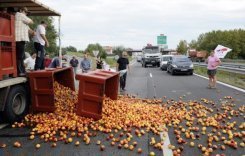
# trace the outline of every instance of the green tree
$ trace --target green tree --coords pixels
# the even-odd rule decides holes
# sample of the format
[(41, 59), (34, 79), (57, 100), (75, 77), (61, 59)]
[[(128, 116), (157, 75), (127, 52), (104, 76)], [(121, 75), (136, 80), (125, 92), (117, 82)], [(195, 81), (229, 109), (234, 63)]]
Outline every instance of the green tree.
[(210, 52), (210, 51), (215, 49), (218, 44), (228, 47), (232, 49), (232, 52), (228, 53), (226, 57), (226, 58), (237, 59), (235, 58), (245, 59), (245, 30), (241, 29), (235, 29), (233, 30), (227, 30), (223, 31), (219, 30), (209, 32), (201, 34), (199, 36), (197, 40), (197, 49), (200, 50), (205, 50)]
[(198, 48), (197, 47), (197, 41), (195, 40), (193, 40), (188, 44), (189, 48), (194, 49)]
[(187, 41), (185, 40), (181, 40), (177, 46), (177, 52), (181, 54), (186, 54), (188, 47)]
[[(31, 19), (33, 20), (34, 24), (29, 27), (33, 30), (35, 30), (37, 27), (41, 22), (41, 21), (45, 21), (47, 25), (46, 32), (46, 36), (49, 42), (49, 44), (50, 46), (45, 48), (46, 52), (53, 56), (56, 55), (58, 55), (59, 49), (59, 47), (57, 45), (56, 40), (58, 36), (57, 30), (56, 32), (53, 22), (53, 18), (52, 17), (42, 16), (32, 16)], [(35, 52), (34, 48), (34, 44), (31, 38), (30, 42), (27, 43), (26, 47), (26, 51), (29, 52)]]
[(73, 46), (69, 46), (67, 47), (63, 47), (62, 49), (62, 53), (65, 54), (68, 52), (77, 52), (77, 49)]
[(77, 52), (77, 49), (73, 46), (68, 46), (67, 48), (66, 46), (67, 51), (72, 52)]
[(122, 52), (127, 50), (126, 49), (124, 46), (117, 46), (113, 48), (113, 54), (120, 56), (121, 56)]
[(76, 52), (80, 53), (84, 53), (84, 51), (83, 50), (79, 50)]
[(99, 51), (98, 57), (99, 56), (105, 59), (107, 55), (105, 51), (102, 46), (98, 43), (95, 44), (89, 44), (85, 50), (85, 52), (87, 52), (91, 55), (93, 56), (93, 51), (97, 50), (98, 51)]

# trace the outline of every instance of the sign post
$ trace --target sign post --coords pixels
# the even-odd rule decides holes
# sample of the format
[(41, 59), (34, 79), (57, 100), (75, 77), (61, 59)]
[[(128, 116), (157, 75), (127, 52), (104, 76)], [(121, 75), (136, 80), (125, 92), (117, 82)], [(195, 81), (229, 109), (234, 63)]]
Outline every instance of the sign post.
[(159, 36), (157, 36), (157, 43), (158, 45), (162, 45), (167, 44), (167, 36), (161, 35)]
[(98, 50), (93, 50), (93, 54), (96, 58), (98, 56), (99, 52)]
[(167, 36), (166, 36), (162, 34), (159, 35), (161, 36), (157, 36), (157, 43), (160, 49), (167, 49)]

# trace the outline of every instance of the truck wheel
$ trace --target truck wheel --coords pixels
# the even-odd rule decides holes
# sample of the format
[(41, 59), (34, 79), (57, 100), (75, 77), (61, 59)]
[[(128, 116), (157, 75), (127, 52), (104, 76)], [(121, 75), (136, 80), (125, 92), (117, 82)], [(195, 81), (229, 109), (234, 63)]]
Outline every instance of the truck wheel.
[(148, 67), (147, 66), (147, 65), (148, 64), (144, 63), (144, 68)]
[(12, 123), (15, 121), (20, 121), (26, 114), (28, 109), (27, 100), (27, 96), (26, 92), (27, 92), (24, 86), (18, 85), (17, 86), (13, 86), (10, 90), (6, 101), (4, 112), (4, 117), (8, 122)]

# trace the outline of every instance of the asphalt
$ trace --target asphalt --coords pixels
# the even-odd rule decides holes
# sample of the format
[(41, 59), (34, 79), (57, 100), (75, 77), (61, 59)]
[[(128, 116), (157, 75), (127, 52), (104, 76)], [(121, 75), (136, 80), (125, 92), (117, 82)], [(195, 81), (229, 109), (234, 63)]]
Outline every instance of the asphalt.
[[(166, 96), (165, 100), (169, 99), (186, 101), (193, 100), (200, 100), (202, 97), (214, 101), (219, 108), (224, 96), (232, 96), (235, 100), (237, 107), (244, 105), (245, 98), (244, 93), (218, 84), (216, 89), (208, 89), (206, 88), (208, 81), (202, 78), (196, 76), (182, 75), (177, 75), (173, 76), (157, 68), (150, 67), (146, 68), (141, 67), (140, 63), (136, 63), (131, 66), (131, 72), (128, 74), (126, 90), (127, 91), (121, 94), (132, 94), (144, 98), (160, 98)], [(56, 148), (50, 147), (50, 143), (45, 143), (37, 137), (32, 141), (28, 139), (28, 136), (30, 129), (26, 128), (15, 129), (8, 127), (0, 130), (0, 142), (8, 144), (6, 148), (0, 148), (0, 156), (33, 156), (31, 155), (40, 156), (44, 155), (47, 156), (111, 156), (129, 156), (140, 155), (135, 151), (137, 150), (131, 151), (124, 149), (119, 149), (109, 146), (110, 142), (106, 140), (107, 134), (102, 133), (98, 133), (96, 137), (91, 137), (91, 143), (89, 146), (84, 143), (81, 138), (75, 138), (72, 144), (66, 144), (62, 142), (58, 142)], [(162, 156), (163, 152), (153, 148), (149, 144), (149, 138), (154, 137), (158, 142), (161, 138), (150, 133), (139, 138), (135, 136), (133, 137), (138, 143), (137, 147), (143, 148), (142, 156), (148, 155), (151, 150), (155, 152), (157, 156)], [(182, 155), (187, 156), (197, 156), (202, 154), (198, 148), (191, 148), (187, 145), (183, 145), (184, 149)], [(224, 151), (217, 150), (216, 153), (224, 153), (228, 156), (232, 155), (233, 156), (245, 154), (245, 150), (235, 150), (231, 148), (228, 148)], [(175, 136), (171, 127), (168, 133), (171, 144), (178, 146)], [(99, 146), (95, 144), (97, 140), (101, 140), (106, 147), (105, 151), (100, 151)], [(12, 144), (16, 141), (20, 141), (23, 146), (20, 148), (14, 148)], [(206, 144), (207, 138), (203, 135), (200, 140), (197, 140), (197, 143)], [(79, 147), (74, 146), (74, 141), (78, 139), (81, 143)], [(41, 143), (41, 148), (37, 150), (34, 146), (38, 143)], [(244, 122), (243, 118), (240, 117), (236, 119), (238, 123)]]
[(244, 104), (245, 98), (245, 93), (227, 87), (219, 84), (217, 84), (217, 89), (207, 89), (208, 84), (208, 80), (196, 76), (184, 75), (186, 74), (176, 75), (173, 76), (165, 71), (163, 71), (158, 68), (151, 67), (145, 68), (141, 67), (141, 63), (136, 63), (131, 67), (131, 71), (128, 75), (127, 84), (127, 93), (132, 94), (138, 95), (139, 97), (146, 98), (154, 98), (155, 95), (158, 98), (165, 96), (170, 99), (178, 100), (180, 96), (185, 96), (185, 100), (190, 100), (203, 98), (207, 98), (217, 102), (225, 96), (231, 96), (235, 98), (238, 105)]
[[(177, 101), (181, 100), (187, 102), (191, 100), (195, 100), (199, 101), (203, 98), (210, 100), (214, 102), (217, 109), (221, 107), (221, 103), (228, 101), (224, 99), (225, 96), (229, 96), (233, 97), (234, 104), (236, 104), (234, 109), (244, 105), (245, 103), (245, 93), (225, 86), (217, 83), (217, 89), (207, 89), (208, 80), (202, 78), (197, 76), (193, 75), (192, 76), (183, 74), (181, 75), (174, 75), (169, 74), (165, 71), (163, 71), (158, 68), (151, 67), (145, 68), (141, 67), (141, 63), (136, 63), (131, 67), (131, 71), (128, 76), (126, 90), (127, 88), (127, 94), (132, 94), (142, 98), (161, 98), (166, 97), (166, 101), (170, 99)], [(184, 150), (181, 155), (188, 156), (190, 155), (195, 156), (202, 155), (201, 149), (191, 147), (187, 144), (183, 144)], [(225, 151), (217, 150), (213, 153), (222, 153), (227, 155), (225, 156), (239, 156), (245, 154), (245, 150), (241, 148), (236, 150), (228, 147)], [(176, 147), (180, 147), (180, 145), (178, 144), (173, 131), (173, 128), (170, 128), (168, 134), (170, 139), (170, 143), (175, 145)], [(199, 140), (195, 140), (196, 145), (200, 144), (204, 145), (207, 144), (207, 138), (204, 134)], [(242, 115), (231, 120), (238, 122), (238, 125), (244, 122), (244, 116)], [(182, 127), (186, 127), (183, 123)], [(211, 129), (207, 129), (210, 133)], [(218, 113), (215, 110), (214, 113)]]

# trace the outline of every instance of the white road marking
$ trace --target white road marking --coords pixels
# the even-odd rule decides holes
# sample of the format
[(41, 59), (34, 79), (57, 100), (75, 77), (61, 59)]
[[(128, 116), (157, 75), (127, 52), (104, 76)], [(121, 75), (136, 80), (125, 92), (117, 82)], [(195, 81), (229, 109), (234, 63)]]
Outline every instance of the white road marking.
[(0, 129), (2, 129), (10, 124), (0, 124)]
[(152, 78), (152, 73), (150, 73), (150, 77)]
[[(242, 92), (245, 93), (245, 90), (231, 85), (218, 81), (217, 82), (217, 83), (228, 87)], [(208, 80), (208, 78), (204, 76), (197, 74), (194, 73), (194, 75)]]
[(137, 62), (135, 61), (133, 61), (129, 64), (132, 65), (133, 65)]
[(163, 152), (163, 156), (173, 156), (173, 154), (172, 150), (168, 148), (169, 143), (170, 145), (170, 140), (167, 132), (165, 131), (160, 133), (161, 140), (165, 141), (164, 142), (163, 147), (162, 145)]

